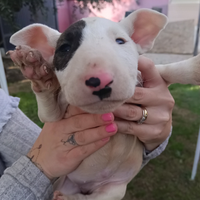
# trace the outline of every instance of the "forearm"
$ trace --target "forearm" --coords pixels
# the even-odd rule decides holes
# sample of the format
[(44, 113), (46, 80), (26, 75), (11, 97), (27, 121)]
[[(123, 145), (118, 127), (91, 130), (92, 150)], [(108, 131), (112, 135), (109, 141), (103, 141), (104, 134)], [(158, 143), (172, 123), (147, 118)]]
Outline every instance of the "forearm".
[(6, 169), (3, 176), (1, 177), (0, 182), (0, 199), (5, 200), (9, 200), (13, 199), (18, 200), (24, 199), (22, 200), (47, 200), (52, 199), (53, 195), (53, 190), (52, 185), (49, 179), (30, 161), (30, 159), (25, 156), (23, 156), (15, 162), (12, 166)]
[(0, 133), (0, 150), (1, 156), (7, 167), (11, 166), (13, 162), (14, 162), (18, 159), (23, 155), (26, 155), (28, 152), (32, 147), (38, 136), (41, 131), (41, 129), (28, 118), (18, 109), (20, 108), (16, 108), (13, 112), (6, 124), (3, 127), (1, 132)]

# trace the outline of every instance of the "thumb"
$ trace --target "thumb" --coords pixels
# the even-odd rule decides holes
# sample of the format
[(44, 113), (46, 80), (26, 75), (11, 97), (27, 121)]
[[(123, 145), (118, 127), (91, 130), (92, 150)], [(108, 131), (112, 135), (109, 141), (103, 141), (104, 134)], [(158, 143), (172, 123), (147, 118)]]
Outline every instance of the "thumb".
[(149, 59), (143, 56), (140, 56), (139, 58), (138, 65), (138, 69), (141, 73), (142, 78), (143, 82), (143, 86), (147, 88), (150, 88), (158, 86), (159, 84), (163, 82), (163, 80), (155, 66), (153, 62)]

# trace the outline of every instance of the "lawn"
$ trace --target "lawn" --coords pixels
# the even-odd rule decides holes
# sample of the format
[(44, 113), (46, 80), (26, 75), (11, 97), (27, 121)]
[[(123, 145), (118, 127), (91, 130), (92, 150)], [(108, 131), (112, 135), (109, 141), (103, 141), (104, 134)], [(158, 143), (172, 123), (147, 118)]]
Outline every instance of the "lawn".
[[(171, 137), (167, 148), (162, 155), (148, 163), (132, 182), (128, 185), (128, 189), (124, 200), (200, 200), (200, 165), (199, 167), (195, 181), (191, 181), (190, 179), (197, 139), (200, 122), (200, 94), (199, 87), (197, 86), (175, 84), (175, 85), (170, 86), (170, 90), (175, 100), (176, 104), (173, 113), (173, 133)], [(40, 126), (42, 125), (37, 116), (37, 106), (34, 95), (35, 94), (31, 93), (18, 93), (14, 95), (21, 98), (20, 107), (27, 116)]]

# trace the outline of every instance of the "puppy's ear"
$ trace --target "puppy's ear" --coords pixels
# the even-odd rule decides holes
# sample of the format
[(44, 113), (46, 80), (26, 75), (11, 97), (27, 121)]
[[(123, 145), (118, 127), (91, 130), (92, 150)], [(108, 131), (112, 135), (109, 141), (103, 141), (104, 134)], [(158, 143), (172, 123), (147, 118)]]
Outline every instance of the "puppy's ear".
[(24, 28), (12, 35), (9, 42), (16, 46), (19, 45), (26, 45), (31, 47), (31, 48), (39, 50), (45, 60), (49, 61), (54, 54), (55, 49), (57, 41), (60, 35), (60, 34), (58, 31), (51, 28), (45, 25), (39, 24), (33, 24)]
[(151, 49), (153, 46), (155, 39), (158, 35), (162, 29), (164, 29), (167, 23), (167, 17), (164, 15), (158, 12), (148, 9), (141, 9), (139, 10), (134, 12), (127, 17), (123, 19), (123, 20), (119, 22), (120, 24), (126, 31), (132, 39), (137, 45), (139, 53), (143, 53)]

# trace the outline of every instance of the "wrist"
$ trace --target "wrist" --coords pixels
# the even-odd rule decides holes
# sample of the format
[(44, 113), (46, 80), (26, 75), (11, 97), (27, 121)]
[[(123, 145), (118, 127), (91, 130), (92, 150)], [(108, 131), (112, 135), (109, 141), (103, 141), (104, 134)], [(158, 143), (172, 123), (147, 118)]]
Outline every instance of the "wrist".
[(48, 178), (51, 182), (55, 180), (56, 179), (58, 178), (56, 177), (54, 177), (50, 175), (50, 174), (45, 171), (41, 164), (37, 161), (37, 162), (33, 160), (34, 157), (29, 155), (29, 153), (27, 156), (34, 165)]
[(156, 143), (153, 143), (149, 144), (144, 144), (145, 148), (148, 152), (150, 152), (156, 149), (160, 144)]

